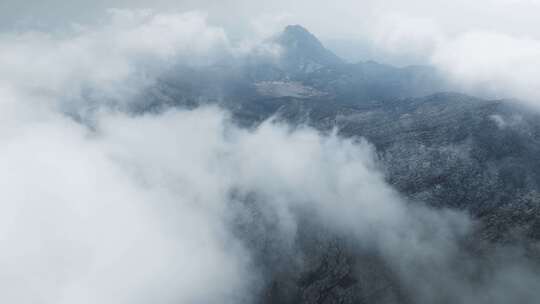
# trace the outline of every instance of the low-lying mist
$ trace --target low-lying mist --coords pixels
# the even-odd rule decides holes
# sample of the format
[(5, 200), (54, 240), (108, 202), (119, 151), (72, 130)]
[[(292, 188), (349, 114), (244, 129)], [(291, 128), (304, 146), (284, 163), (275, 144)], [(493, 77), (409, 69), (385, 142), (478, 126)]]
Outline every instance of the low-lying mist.
[[(425, 303), (444, 300), (466, 303), (502, 303), (515, 299), (531, 301), (538, 296), (538, 268), (513, 247), (511, 252), (493, 251), (480, 258), (466, 249), (466, 239), (473, 231), (473, 223), (466, 215), (446, 210), (436, 210), (403, 199), (385, 183), (370, 144), (321, 135), (308, 128), (293, 129), (270, 121), (251, 131), (239, 128), (220, 110), (211, 107), (189, 111), (177, 111), (134, 117), (120, 113), (99, 115), (93, 130), (60, 116), (53, 120), (27, 124), (2, 137), (2, 197), (1, 214), (3, 247), (0, 259), (3, 266), (2, 301), (23, 303), (122, 303), (171, 302), (194, 303), (253, 302), (264, 281), (252, 257), (255, 253), (242, 240), (264, 238), (267, 232), (289, 243), (296, 242), (297, 218), (307, 212), (323, 227), (348, 236), (363, 249), (378, 253), (398, 276), (415, 301)], [(264, 214), (270, 214), (276, 230), (236, 232), (234, 219), (246, 217), (244, 204), (233, 204), (232, 193), (254, 193), (262, 203), (260, 217), (249, 220), (270, 220)]]

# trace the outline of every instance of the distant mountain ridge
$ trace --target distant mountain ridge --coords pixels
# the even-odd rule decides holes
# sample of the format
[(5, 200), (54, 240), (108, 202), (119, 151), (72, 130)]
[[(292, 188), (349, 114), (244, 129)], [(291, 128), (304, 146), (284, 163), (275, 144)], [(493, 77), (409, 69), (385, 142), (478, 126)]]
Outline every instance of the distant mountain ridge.
[(195, 104), (203, 100), (235, 103), (240, 100), (259, 100), (263, 98), (283, 97), (306, 98), (323, 98), (350, 105), (364, 106), (385, 101), (413, 97), (419, 97), (451, 89), (434, 68), (423, 66), (414, 66), (399, 68), (371, 61), (356, 63), (347, 63), (329, 50), (312, 34), (300, 25), (290, 25), (270, 41), (282, 47), (281, 56), (275, 61), (250, 57), (249, 61), (237, 64), (233, 61), (207, 67), (177, 66), (167, 74), (162, 76), (156, 87), (150, 90), (158, 90), (160, 98), (155, 99), (148, 95), (144, 96), (144, 103), (162, 104), (160, 100), (165, 97), (173, 103), (179, 97), (178, 87), (183, 87), (182, 102)]

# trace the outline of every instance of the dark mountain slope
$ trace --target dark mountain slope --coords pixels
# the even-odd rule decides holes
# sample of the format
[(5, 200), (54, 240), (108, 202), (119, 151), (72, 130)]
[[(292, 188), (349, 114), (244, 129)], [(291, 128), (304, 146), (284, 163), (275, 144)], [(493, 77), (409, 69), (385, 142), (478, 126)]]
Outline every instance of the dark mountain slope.
[[(449, 89), (436, 71), (428, 67), (397, 68), (372, 62), (353, 64), (345, 63), (330, 52), (312, 35), (300, 26), (289, 26), (275, 41), (284, 48), (284, 55), (275, 63), (251, 58), (248, 63), (222, 63), (214, 66), (197, 68), (178, 66), (162, 77), (158, 83), (142, 95), (134, 110), (138, 112), (157, 111), (170, 107), (196, 107), (202, 104), (217, 104), (231, 112), (237, 124), (250, 128), (273, 116), (292, 125), (306, 124), (326, 133), (336, 128), (341, 136), (359, 139), (367, 138), (375, 147), (389, 183), (414, 203), (421, 201), (436, 207), (448, 207), (466, 211), (479, 220), (478, 235), (467, 244), (482, 257), (481, 253), (501, 244), (519, 241), (524, 244), (540, 241), (540, 113), (504, 100), (486, 100), (456, 93), (438, 93)], [(270, 237), (274, 233), (272, 224), (263, 219), (243, 223), (241, 219), (233, 223), (247, 246), (255, 252), (254, 260), (265, 277), (260, 296), (261, 302), (272, 303), (414, 303), (412, 294), (376, 253), (364, 251), (343, 235), (329, 231), (316, 223), (309, 215), (299, 214), (298, 236), (292, 247), (275, 238), (255, 238), (250, 231), (265, 231)], [(257, 215), (264, 211), (264, 203), (247, 195), (236, 200)], [(447, 298), (440, 303), (454, 303)]]

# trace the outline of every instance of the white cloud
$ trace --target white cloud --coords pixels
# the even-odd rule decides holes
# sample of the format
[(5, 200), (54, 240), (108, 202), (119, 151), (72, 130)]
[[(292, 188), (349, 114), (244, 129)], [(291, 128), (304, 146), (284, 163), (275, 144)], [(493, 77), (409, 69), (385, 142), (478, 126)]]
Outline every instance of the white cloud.
[[(174, 182), (173, 177), (164, 176), (163, 185), (157, 180), (147, 184), (143, 180), (147, 175), (134, 172), (123, 166), (130, 159), (108, 151), (107, 145), (82, 127), (66, 119), (59, 118), (51, 122), (30, 124), (20, 127), (16, 134), (2, 140), (1, 162), (5, 169), (0, 177), (0, 184), (6, 189), (1, 193), (2, 251), (0, 262), (2, 269), (1, 301), (24, 303), (144, 303), (150, 301), (160, 303), (177, 302), (234, 303), (245, 293), (249, 273), (244, 273), (249, 257), (244, 255), (241, 248), (228, 239), (219, 216), (205, 210), (192, 201), (188, 193), (182, 193), (181, 183), (177, 189), (169, 188)], [(192, 191), (202, 194), (215, 193), (220, 189), (210, 185), (209, 189), (198, 187)], [(151, 160), (139, 157), (145, 168), (153, 168)], [(138, 129), (143, 134), (148, 127), (143, 126)], [(143, 151), (125, 152), (130, 156)], [(134, 148), (126, 144), (123, 148)]]
[(432, 58), (434, 64), (449, 74), (453, 80), (465, 86), (473, 87), (479, 86), (495, 94), (507, 97), (517, 97), (538, 107), (540, 95), (540, 40), (524, 37), (516, 37), (490, 32), (469, 32), (460, 35), (439, 45)]
[(396, 13), (388, 13), (383, 16), (373, 26), (374, 30), (370, 34), (370, 38), (373, 42), (375, 47), (386, 52), (402, 56), (412, 56), (420, 58), (418, 59), (429, 57), (437, 46), (444, 38), (444, 34), (437, 23), (428, 18), (412, 18)]
[(229, 44), (222, 28), (208, 26), (203, 14), (193, 12), (180, 14), (158, 14), (148, 11), (110, 10), (108, 20), (96, 27), (81, 27), (68, 34), (53, 34), (41, 32), (7, 33), (0, 36), (0, 64), (2, 68), (0, 75), (0, 90), (25, 95), (25, 100), (31, 97), (52, 103), (65, 102), (74, 103), (84, 95), (102, 101), (128, 98), (138, 91), (151, 83), (158, 73), (178, 62), (194, 65), (211, 63), (218, 56), (228, 53)]
[(438, 68), (453, 83), (458, 84), (457, 88), (469, 92), (484, 95), (491, 97), (518, 98), (523, 102), (536, 107), (539, 107), (540, 89), (540, 39), (534, 36), (519, 35), (492, 30), (472, 29), (463, 30), (453, 33), (444, 30), (444, 26), (432, 18), (421, 18), (399, 13), (386, 13), (379, 15), (379, 21), (374, 24), (374, 29), (370, 34), (369, 38), (377, 50), (391, 56), (404, 56), (413, 62), (424, 61)]
[[(537, 294), (528, 287), (534, 284), (535, 273), (521, 256), (516, 256), (508, 266), (523, 278), (523, 285), (513, 286), (514, 275), (505, 269), (506, 261), (493, 257), (499, 268), (493, 275), (475, 282), (466, 273), (471, 263), (482, 269), (482, 265), (460, 248), (460, 240), (471, 232), (471, 221), (464, 215), (456, 212), (429, 209), (420, 204), (407, 203), (385, 182), (370, 144), (321, 135), (311, 129), (292, 129), (269, 121), (253, 131), (237, 128), (221, 110), (207, 108), (190, 111), (172, 111), (158, 115), (131, 116), (126, 114), (102, 114), (97, 118), (94, 132), (61, 116), (53, 120), (28, 123), (0, 141), (5, 148), (0, 151), (0, 184), (4, 190), (0, 195), (0, 215), (2, 246), (0, 257), (3, 284), (0, 288), (0, 301), (23, 303), (144, 303), (148, 302), (235, 303), (252, 300), (257, 294), (259, 275), (250, 262), (253, 253), (244, 248), (241, 235), (234, 233), (228, 223), (245, 211), (230, 202), (231, 192), (254, 193), (274, 215), (280, 238), (294, 243), (298, 212), (306, 211), (315, 216), (311, 219), (332, 230), (350, 235), (361, 244), (379, 252), (419, 302), (429, 303), (445, 297), (465, 303), (498, 300), (500, 283), (508, 287), (507, 294), (532, 299)], [(433, 290), (445, 290), (443, 295)]]

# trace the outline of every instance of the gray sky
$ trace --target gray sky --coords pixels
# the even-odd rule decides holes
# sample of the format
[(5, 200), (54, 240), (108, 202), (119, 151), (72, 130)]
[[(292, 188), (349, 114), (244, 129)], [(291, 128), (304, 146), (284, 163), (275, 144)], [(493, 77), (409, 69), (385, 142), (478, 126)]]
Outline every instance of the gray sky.
[(388, 14), (397, 13), (414, 18), (432, 19), (448, 33), (477, 29), (492, 30), (518, 35), (529, 35), (540, 38), (540, 22), (537, 17), (540, 10), (540, 0), (483, 0), (473, 1), (457, 0), (453, 1), (433, 0), (412, 0), (408, 1), (386, 0), (381, 1), (367, 0), (337, 0), (332, 2), (317, 0), (305, 0), (287, 1), (283, 0), (267, 1), (227, 0), (183, 0), (179, 1), (167, 0), (113, 0), (109, 1), (101, 0), (90, 1), (74, 0), (33, 0), (27, 1), (3, 0), (0, 4), (0, 15), (4, 26), (29, 22), (44, 24), (61, 24), (65, 22), (85, 22), (95, 19), (107, 8), (147, 8), (159, 11), (176, 11), (197, 10), (207, 12), (211, 20), (226, 26), (234, 27), (242, 23), (248, 23), (266, 16), (288, 15), (291, 22), (304, 24), (319, 34), (327, 37), (348, 36), (358, 36), (370, 30), (370, 23)]

